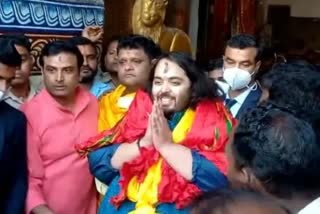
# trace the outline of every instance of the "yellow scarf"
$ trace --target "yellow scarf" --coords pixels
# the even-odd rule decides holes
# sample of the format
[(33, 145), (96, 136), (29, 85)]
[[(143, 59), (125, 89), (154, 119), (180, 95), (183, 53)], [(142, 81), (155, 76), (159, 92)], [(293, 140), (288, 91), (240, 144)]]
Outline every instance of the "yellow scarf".
[[(125, 115), (128, 109), (129, 108), (119, 107), (118, 102), (121, 97), (121, 96), (126, 89), (126, 87), (122, 85), (119, 85), (116, 89), (109, 93), (108, 93), (101, 98), (99, 105), (99, 111), (98, 128), (99, 132), (107, 130), (113, 128)], [(124, 97), (133, 98), (135, 95), (135, 93), (131, 93), (124, 96)]]
[[(163, 159), (160, 159), (157, 163), (150, 167), (144, 180), (142, 183), (139, 183), (136, 176), (132, 178), (129, 184), (127, 192), (127, 196), (129, 200), (136, 203), (135, 210), (128, 214), (156, 214), (156, 206), (158, 203), (158, 186), (161, 180), (161, 176), (162, 176), (161, 172), (162, 164)], [(195, 116), (195, 112), (189, 108), (183, 116), (173, 131), (172, 135), (174, 143), (179, 143), (183, 141), (187, 134), (190, 130)]]

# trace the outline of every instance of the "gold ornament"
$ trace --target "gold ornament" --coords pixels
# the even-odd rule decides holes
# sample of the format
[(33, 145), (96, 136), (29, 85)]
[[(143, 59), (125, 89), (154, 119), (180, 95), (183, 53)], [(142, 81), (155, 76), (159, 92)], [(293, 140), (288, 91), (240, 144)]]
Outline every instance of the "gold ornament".
[(150, 38), (161, 47), (162, 50), (168, 52), (179, 51), (186, 52), (191, 54), (192, 52), (191, 43), (190, 39), (186, 33), (181, 30), (177, 28), (173, 28), (165, 26), (164, 22), (168, 0), (136, 0), (133, 9), (132, 26), (134, 34), (139, 34)]

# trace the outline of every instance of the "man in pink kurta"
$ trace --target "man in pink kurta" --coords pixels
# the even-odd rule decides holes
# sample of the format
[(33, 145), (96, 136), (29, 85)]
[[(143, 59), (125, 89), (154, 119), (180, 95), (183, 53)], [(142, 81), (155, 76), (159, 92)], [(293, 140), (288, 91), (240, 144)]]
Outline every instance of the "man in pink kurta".
[[(92, 214), (96, 213), (97, 200), (94, 185), (94, 180), (90, 173), (87, 160), (79, 157), (74, 148), (75, 144), (84, 141), (97, 132), (98, 106), (97, 100), (87, 91), (77, 86), (78, 74), (72, 74), (72, 62), (77, 63), (77, 58), (73, 55), (72, 51), (77, 51), (72, 47), (68, 47), (63, 42), (52, 45), (53, 47), (45, 48), (43, 68), (44, 81), (46, 88), (41, 91), (38, 95), (29, 102), (25, 104), (22, 108), (27, 118), (29, 181), (29, 187), (26, 204), (27, 214), (31, 213), (40, 214), (50, 213), (59, 214)], [(49, 50), (56, 50), (58, 45), (58, 54)]]

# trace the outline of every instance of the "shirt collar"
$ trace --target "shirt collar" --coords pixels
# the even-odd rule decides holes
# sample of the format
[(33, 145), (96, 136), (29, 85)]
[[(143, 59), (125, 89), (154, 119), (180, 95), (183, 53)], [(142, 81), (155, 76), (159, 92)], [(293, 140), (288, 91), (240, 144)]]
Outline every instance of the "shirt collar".
[[(78, 87), (76, 93), (75, 103), (74, 107), (74, 111), (72, 112), (76, 118), (90, 103), (91, 99), (91, 94), (84, 89), (80, 87)], [(55, 105), (56, 108), (58, 108), (63, 111), (69, 112), (71, 111), (56, 101), (48, 91), (45, 88), (43, 92), (44, 94), (44, 98), (43, 102), (49, 102)]]
[(102, 72), (100, 69), (97, 73), (96, 78), (95, 76), (95, 80), (102, 81), (100, 82), (106, 83), (110, 83), (108, 82), (112, 81), (111, 75), (107, 72)]
[(320, 197), (318, 198), (309, 204), (298, 213), (299, 214), (307, 214), (320, 213)]
[[(241, 94), (234, 98), (234, 99), (238, 104), (242, 105), (251, 91), (256, 90), (257, 90), (258, 85), (256, 84), (258, 83), (254, 83), (254, 84), (241, 93)], [(226, 98), (229, 99), (230, 99), (229, 95), (230, 94), (226, 93)]]
[(38, 92), (34, 86), (30, 83), (29, 86), (30, 88), (29, 93), (26, 99), (25, 100), (21, 97), (17, 97), (17, 96), (13, 94), (11, 90), (9, 90), (5, 98), (3, 99), (10, 99), (14, 100), (14, 101), (19, 103), (22, 104), (26, 101), (28, 101), (32, 99)]

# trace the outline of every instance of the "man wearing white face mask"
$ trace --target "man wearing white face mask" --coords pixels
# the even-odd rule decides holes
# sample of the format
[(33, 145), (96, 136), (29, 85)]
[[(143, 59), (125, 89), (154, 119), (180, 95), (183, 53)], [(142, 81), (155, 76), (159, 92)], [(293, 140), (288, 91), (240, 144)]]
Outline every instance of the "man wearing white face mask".
[(0, 213), (7, 214), (19, 214), (24, 212), (24, 207), (27, 189), (27, 173), (26, 150), (26, 119), (23, 113), (12, 107), (3, 100), (9, 87), (11, 82), (15, 77), (16, 68), (21, 65), (21, 58), (11, 41), (0, 37), (0, 171)]
[(255, 77), (261, 64), (260, 57), (261, 51), (254, 36), (244, 34), (240, 34), (234, 36), (228, 41), (223, 58), (223, 77), (226, 83), (219, 81), (217, 82), (224, 91), (226, 95), (225, 100), (225, 104), (229, 109), (234, 117), (239, 119), (244, 112), (251, 108), (254, 108), (259, 102), (262, 92), (259, 86), (255, 80)]

